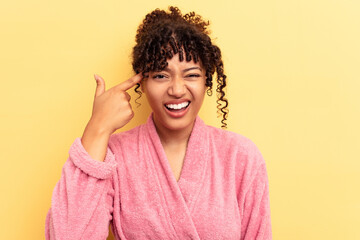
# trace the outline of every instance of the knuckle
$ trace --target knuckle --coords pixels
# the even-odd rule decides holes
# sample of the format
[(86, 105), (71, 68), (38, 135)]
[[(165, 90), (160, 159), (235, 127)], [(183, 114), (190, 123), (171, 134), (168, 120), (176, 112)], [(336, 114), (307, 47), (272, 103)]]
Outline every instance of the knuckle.
[(124, 92), (120, 91), (117, 91), (116, 93), (118, 97), (122, 99), (126, 98), (126, 94), (125, 96)]
[(130, 119), (133, 115), (133, 112), (131, 108), (127, 108), (126, 113), (126, 114)]
[(127, 98), (127, 92), (123, 91), (121, 91), (121, 95), (123, 98)]
[(134, 112), (132, 111), (131, 110), (130, 117), (132, 118), (134, 116)]

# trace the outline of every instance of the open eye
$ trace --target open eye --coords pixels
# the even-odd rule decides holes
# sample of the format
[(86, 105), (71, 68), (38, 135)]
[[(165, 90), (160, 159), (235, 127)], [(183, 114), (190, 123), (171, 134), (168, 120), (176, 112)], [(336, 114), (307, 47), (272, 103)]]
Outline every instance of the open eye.
[(167, 77), (163, 74), (155, 74), (155, 76), (154, 74), (152, 78), (157, 79), (163, 79)]

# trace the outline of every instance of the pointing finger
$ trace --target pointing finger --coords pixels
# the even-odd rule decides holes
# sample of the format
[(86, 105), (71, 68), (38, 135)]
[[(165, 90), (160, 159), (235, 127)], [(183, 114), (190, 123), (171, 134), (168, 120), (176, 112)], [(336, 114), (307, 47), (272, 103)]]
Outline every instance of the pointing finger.
[(143, 77), (142, 74), (143, 73), (138, 73), (140, 74), (137, 74), (129, 79), (123, 82), (116, 86), (116, 88), (120, 89), (121, 90), (125, 91), (131, 88), (141, 81)]

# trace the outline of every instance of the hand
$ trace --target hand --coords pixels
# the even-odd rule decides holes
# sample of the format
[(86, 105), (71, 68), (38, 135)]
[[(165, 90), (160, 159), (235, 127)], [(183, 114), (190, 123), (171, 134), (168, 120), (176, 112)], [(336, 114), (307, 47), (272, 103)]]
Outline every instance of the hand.
[(123, 127), (132, 119), (134, 115), (130, 102), (130, 95), (126, 91), (133, 87), (142, 80), (142, 73), (140, 73), (127, 80), (105, 91), (105, 81), (99, 75), (94, 75), (97, 84), (93, 107), (92, 115), (88, 125), (92, 128), (95, 128), (96, 131), (111, 135), (115, 131)]

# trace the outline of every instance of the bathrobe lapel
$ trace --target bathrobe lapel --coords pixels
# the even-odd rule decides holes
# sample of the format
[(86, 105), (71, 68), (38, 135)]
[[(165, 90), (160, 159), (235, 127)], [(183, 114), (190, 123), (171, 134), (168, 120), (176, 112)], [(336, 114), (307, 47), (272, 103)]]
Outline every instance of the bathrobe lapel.
[(168, 211), (168, 215), (171, 221), (177, 236), (181, 239), (200, 239), (193, 221), (191, 214), (195, 206), (196, 200), (200, 192), (204, 179), (208, 157), (208, 151), (209, 142), (204, 122), (197, 116), (188, 144), (183, 166), (178, 183), (173, 174), (155, 127), (151, 114), (146, 124), (148, 136), (145, 140), (149, 141), (147, 145), (151, 158), (151, 164), (154, 175), (157, 179), (158, 192), (161, 192), (166, 206), (162, 206)]

